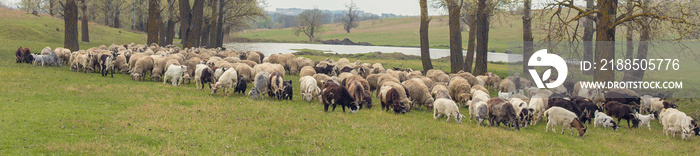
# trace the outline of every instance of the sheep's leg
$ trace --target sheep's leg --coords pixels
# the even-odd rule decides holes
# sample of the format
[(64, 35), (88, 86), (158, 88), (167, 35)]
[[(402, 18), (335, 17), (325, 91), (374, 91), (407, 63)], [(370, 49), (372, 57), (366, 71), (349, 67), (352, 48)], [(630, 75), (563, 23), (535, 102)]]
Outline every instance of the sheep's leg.
[(434, 110), (433, 114), (433, 118), (436, 120), (437, 119), (439, 115), (438, 116), (437, 110)]
[(647, 123), (648, 129), (651, 130), (650, 125), (650, 123)]
[(324, 104), (324, 112), (327, 112), (328, 110), (329, 105), (328, 104)]
[(163, 78), (163, 84), (166, 84), (168, 76), (166, 75), (164, 75)]
[(627, 119), (628, 129), (631, 129), (630, 121), (631, 120)]
[(449, 114), (447, 114), (445, 115), (447, 119), (446, 118), (446, 122), (449, 122), (451, 115)]

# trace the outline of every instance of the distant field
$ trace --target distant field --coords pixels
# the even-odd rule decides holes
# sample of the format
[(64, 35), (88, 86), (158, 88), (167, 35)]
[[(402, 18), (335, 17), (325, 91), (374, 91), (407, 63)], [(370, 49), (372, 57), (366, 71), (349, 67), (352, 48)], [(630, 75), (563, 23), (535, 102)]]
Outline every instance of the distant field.
[[(630, 130), (621, 127), (617, 132), (589, 126), (588, 133), (583, 137), (570, 136), (570, 132), (566, 130), (565, 135), (545, 132), (544, 122), (516, 131), (500, 127), (479, 126), (465, 118), (461, 124), (432, 119), (432, 110), (421, 109), (398, 115), (380, 110), (378, 99), (374, 98), (375, 109), (363, 110), (356, 114), (345, 113), (339, 108), (332, 112), (324, 113), (322, 105), (317, 101), (310, 102), (300, 101), (297, 75), (287, 75), (284, 80), (292, 80), (295, 88), (294, 101), (252, 100), (242, 94), (224, 98), (221, 92), (214, 96), (209, 94), (209, 88), (198, 92), (193, 84), (178, 86), (147, 81), (141, 82), (132, 81), (127, 75), (115, 74), (114, 78), (102, 77), (97, 73), (84, 74), (70, 71), (69, 67), (36, 67), (29, 64), (18, 64), (14, 62), (14, 50), (19, 46), (28, 46), (37, 52), (45, 46), (55, 47), (62, 46), (62, 33), (54, 28), (62, 28), (62, 20), (48, 17), (41, 17), (0, 9), (0, 76), (3, 80), (0, 86), (0, 117), (0, 155), (468, 155), (698, 155), (697, 145), (700, 139), (695, 137), (689, 142), (663, 135), (659, 121), (652, 121), (652, 130), (637, 128)], [(90, 43), (81, 42), (82, 49), (104, 44), (118, 43), (145, 42), (145, 35), (94, 25), (90, 29), (96, 31)], [(420, 68), (418, 60), (367, 59), (368, 55), (349, 57), (350, 61), (362, 60), (369, 63), (381, 62), (387, 67), (403, 67)], [(682, 111), (691, 112), (690, 105), (695, 105), (690, 101), (678, 102)], [(507, 66), (495, 65), (489, 68), (498, 73), (505, 73)], [(332, 56), (302, 55), (315, 60), (340, 57)], [(435, 61), (436, 66), (445, 66), (446, 62)], [(467, 109), (459, 109), (463, 114), (467, 114)]]
[[(319, 35), (322, 40), (347, 38), (355, 42), (368, 42), (375, 45), (394, 46), (416, 47), (420, 46), (419, 31), (420, 17), (407, 17), (405, 18), (381, 19), (377, 20), (361, 21), (358, 28), (351, 30), (351, 33), (346, 33), (340, 24), (328, 24), (324, 25), (325, 31)], [(499, 52), (504, 52), (508, 47), (510, 41), (522, 41), (522, 22), (519, 17), (513, 16), (506, 16), (493, 22), (491, 26), (489, 40), (489, 49), (495, 50)], [(308, 42), (308, 38), (302, 34), (298, 36), (294, 35), (294, 31), (291, 27), (286, 29), (261, 29), (244, 31), (236, 34), (239, 37), (277, 41), (294, 42)], [(449, 48), (449, 31), (446, 16), (437, 16), (432, 19), (429, 29), (430, 45), (434, 48)], [(462, 31), (463, 41), (463, 45), (466, 50), (468, 35), (468, 30)]]

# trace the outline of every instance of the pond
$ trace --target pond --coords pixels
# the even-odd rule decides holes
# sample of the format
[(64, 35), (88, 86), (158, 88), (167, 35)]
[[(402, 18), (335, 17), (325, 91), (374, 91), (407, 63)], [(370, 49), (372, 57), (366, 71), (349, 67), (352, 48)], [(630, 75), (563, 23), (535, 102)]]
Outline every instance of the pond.
[[(399, 52), (408, 55), (413, 55), (420, 56), (420, 48), (414, 47), (400, 47), (378, 46), (343, 45), (314, 44), (294, 43), (227, 43), (224, 47), (236, 50), (245, 51), (259, 51), (265, 54), (265, 55), (297, 52), (291, 49), (307, 49), (331, 51), (327, 53), (348, 54), (379, 52), (388, 53)], [(512, 62), (512, 60), (522, 60), (522, 54), (514, 54), (496, 53), (488, 52), (488, 61), (501, 62)], [(438, 49), (430, 48), (431, 59), (441, 58), (449, 55), (449, 49)]]

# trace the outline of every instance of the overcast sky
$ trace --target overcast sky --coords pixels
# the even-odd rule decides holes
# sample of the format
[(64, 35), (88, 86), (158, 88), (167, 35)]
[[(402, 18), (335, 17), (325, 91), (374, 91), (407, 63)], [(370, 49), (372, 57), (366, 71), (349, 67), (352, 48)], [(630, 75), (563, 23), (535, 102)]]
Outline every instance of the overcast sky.
[[(368, 12), (377, 14), (386, 13), (391, 13), (399, 15), (406, 15), (415, 16), (420, 15), (419, 0), (353, 0), (359, 9)], [(349, 4), (352, 0), (265, 0), (266, 4), (265, 9), (269, 11), (273, 11), (277, 8), (296, 8), (309, 9), (318, 8), (324, 10), (345, 10), (345, 4)], [(429, 6), (429, 11), (431, 15), (446, 14), (445, 9), (436, 9)], [(535, 8), (542, 3), (548, 1), (553, 1), (551, 0), (533, 0), (533, 7)], [(15, 4), (21, 0), (0, 0), (2, 2), (6, 4)], [(576, 4), (583, 4), (581, 0), (576, 0)], [(428, 4), (433, 2), (436, 0), (428, 0)]]

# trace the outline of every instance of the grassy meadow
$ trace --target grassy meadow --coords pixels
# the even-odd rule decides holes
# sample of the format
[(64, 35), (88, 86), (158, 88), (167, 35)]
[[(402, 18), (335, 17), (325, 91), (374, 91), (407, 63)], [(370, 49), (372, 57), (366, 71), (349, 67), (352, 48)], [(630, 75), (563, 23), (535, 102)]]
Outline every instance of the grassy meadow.
[[(38, 17), (20, 12), (0, 9), (0, 76), (3, 80), (0, 92), (0, 155), (236, 155), (699, 155), (697, 145), (700, 141), (697, 137), (685, 142), (678, 137), (664, 136), (658, 120), (652, 121), (652, 130), (641, 128), (628, 129), (620, 128), (617, 132), (589, 126), (588, 133), (583, 137), (571, 136), (569, 130), (565, 134), (545, 133), (545, 122), (516, 131), (501, 127), (480, 126), (466, 119), (460, 124), (432, 118), (432, 111), (424, 108), (400, 115), (380, 110), (378, 99), (374, 98), (375, 107), (355, 114), (345, 113), (339, 108), (332, 112), (325, 113), (319, 101), (307, 102), (299, 99), (298, 76), (292, 75), (285, 76), (285, 80), (292, 80), (295, 88), (293, 101), (261, 100), (252, 100), (242, 95), (223, 96), (221, 92), (212, 96), (207, 88), (201, 91), (195, 89), (194, 84), (179, 86), (148, 81), (138, 82), (131, 80), (127, 75), (115, 74), (115, 78), (103, 77), (96, 73), (74, 73), (67, 67), (40, 67), (14, 63), (14, 51), (19, 46), (29, 46), (35, 52), (48, 45), (53, 48), (62, 46), (62, 32), (54, 29), (62, 27), (62, 20), (44, 16)], [(91, 24), (91, 43), (80, 42), (82, 49), (104, 44), (144, 43), (145, 35)], [(420, 68), (420, 60), (402, 60), (368, 59), (364, 55), (356, 58), (348, 57), (350, 61), (362, 60), (371, 63), (385, 63), (385, 67), (401, 67)], [(316, 60), (330, 58), (337, 59), (342, 56), (301, 55)], [(489, 68), (498, 73), (506, 73), (506, 65), (494, 65)], [(691, 112), (688, 106), (691, 102), (679, 103), (681, 111)], [(436, 60), (436, 66), (447, 66), (447, 62)], [(462, 114), (468, 114), (468, 110), (461, 109)]]

